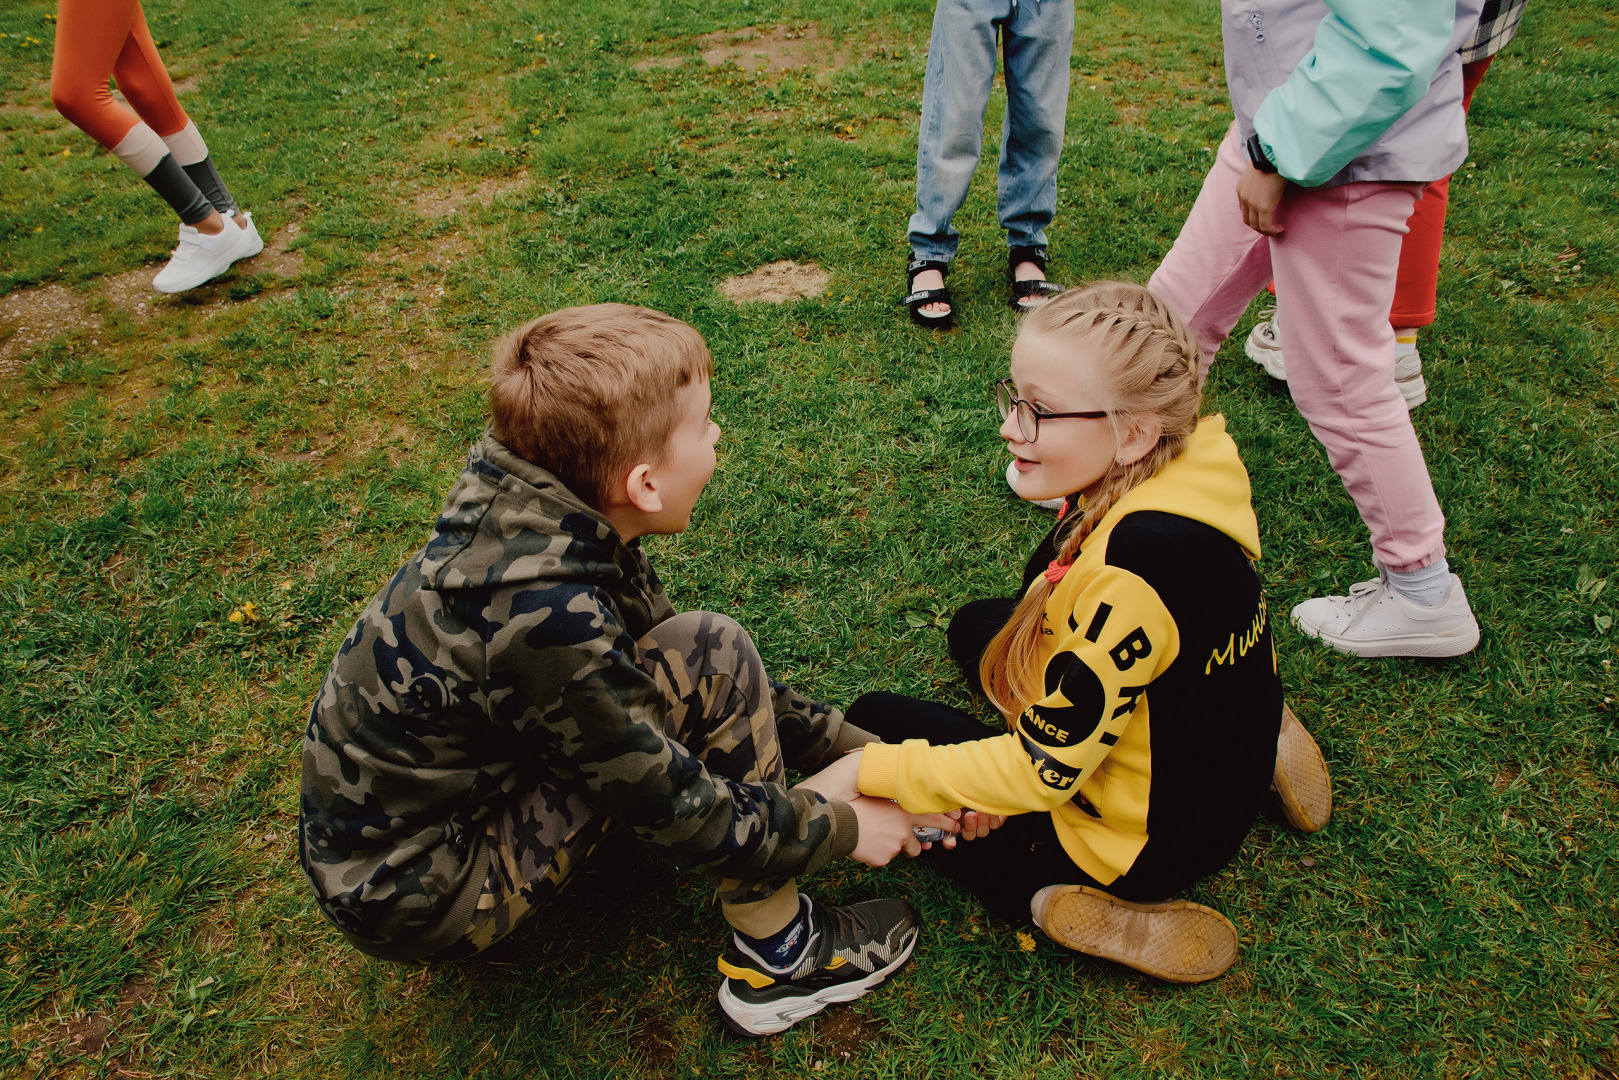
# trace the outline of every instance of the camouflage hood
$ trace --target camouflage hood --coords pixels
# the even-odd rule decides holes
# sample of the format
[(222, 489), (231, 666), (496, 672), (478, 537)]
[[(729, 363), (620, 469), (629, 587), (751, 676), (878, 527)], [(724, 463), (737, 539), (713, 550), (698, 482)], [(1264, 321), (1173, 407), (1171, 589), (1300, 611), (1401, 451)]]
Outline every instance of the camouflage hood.
[(610, 592), (632, 637), (639, 637), (666, 614), (652, 615), (655, 578), (637, 543), (624, 544), (611, 524), (547, 471), (519, 457), (487, 433), (471, 450), (461, 477), (449, 493), (433, 533), (421, 555), (422, 586), (446, 594), (542, 584), (549, 586), (572, 582)]

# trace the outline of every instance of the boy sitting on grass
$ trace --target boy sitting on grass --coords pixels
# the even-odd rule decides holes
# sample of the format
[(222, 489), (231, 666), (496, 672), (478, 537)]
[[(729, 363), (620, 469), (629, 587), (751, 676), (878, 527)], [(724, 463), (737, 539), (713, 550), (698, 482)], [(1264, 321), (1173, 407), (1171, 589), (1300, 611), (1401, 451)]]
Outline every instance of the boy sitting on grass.
[(556, 311), (521, 327), (494, 347), (490, 393), (491, 425), (472, 450), (429, 539), (368, 605), (338, 652), (311, 712), (302, 761), (300, 857), (323, 912), (360, 951), (388, 960), (433, 963), (472, 956), (504, 937), (553, 895), (617, 820), (676, 866), (716, 876), (723, 915), (734, 931), (719, 964), (721, 1016), (739, 1034), (764, 1036), (876, 986), (908, 959), (918, 935), (917, 915), (900, 899), (819, 908), (797, 891), (794, 879), (846, 854), (873, 866), (920, 849), (913, 826), (958, 827), (942, 815), (912, 815), (884, 800), (828, 801), (810, 780), (789, 789), (785, 768), (813, 772), (874, 738), (769, 677), (747, 632), (724, 614), (674, 611), (637, 538), (682, 532), (716, 463), (708, 348), (693, 327), (658, 312), (614, 303)]

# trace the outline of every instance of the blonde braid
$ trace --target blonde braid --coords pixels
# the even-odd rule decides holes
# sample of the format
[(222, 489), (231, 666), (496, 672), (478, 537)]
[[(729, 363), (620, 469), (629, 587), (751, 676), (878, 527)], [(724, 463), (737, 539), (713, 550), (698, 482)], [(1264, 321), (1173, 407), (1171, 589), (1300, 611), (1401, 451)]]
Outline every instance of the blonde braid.
[[(1099, 282), (1061, 294), (1025, 316), (1023, 333), (1036, 332), (1100, 358), (1100, 377), (1107, 385), (1095, 388), (1115, 405), (1110, 414), (1127, 422), (1156, 421), (1161, 430), (1155, 445), (1133, 463), (1113, 467), (1084, 498), (1083, 508), (1059, 527), (1057, 564), (1071, 566), (1085, 540), (1123, 497), (1181, 454), (1196, 427), (1203, 377), (1197, 343), (1183, 322), (1157, 297), (1138, 284)], [(987, 647), (980, 662), (981, 681), (987, 696), (1012, 725), (1025, 707), (1044, 696), (1043, 675), (1038, 664), (1044, 608), (1054, 586), (1043, 574), (1030, 586), (1007, 623)]]

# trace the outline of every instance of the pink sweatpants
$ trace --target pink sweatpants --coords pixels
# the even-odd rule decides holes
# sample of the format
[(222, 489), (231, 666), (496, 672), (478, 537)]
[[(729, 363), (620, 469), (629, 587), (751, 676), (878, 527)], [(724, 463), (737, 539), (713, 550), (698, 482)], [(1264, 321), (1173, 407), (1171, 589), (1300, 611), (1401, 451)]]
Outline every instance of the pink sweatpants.
[(1422, 184), (1365, 182), (1315, 189), (1290, 186), (1278, 213), (1284, 232), (1271, 238), (1250, 230), (1242, 220), (1235, 187), (1248, 160), (1231, 125), (1191, 213), (1173, 247), (1149, 282), (1149, 288), (1190, 324), (1208, 365), (1253, 298), (1275, 279), (1278, 315), (1284, 330), (1288, 386), (1298, 408), (1323, 446), (1370, 532), (1376, 559), (1389, 570), (1413, 570), (1442, 558), (1444, 521), (1407, 408), (1393, 378), (1395, 337), (1388, 321), (1403, 234)]

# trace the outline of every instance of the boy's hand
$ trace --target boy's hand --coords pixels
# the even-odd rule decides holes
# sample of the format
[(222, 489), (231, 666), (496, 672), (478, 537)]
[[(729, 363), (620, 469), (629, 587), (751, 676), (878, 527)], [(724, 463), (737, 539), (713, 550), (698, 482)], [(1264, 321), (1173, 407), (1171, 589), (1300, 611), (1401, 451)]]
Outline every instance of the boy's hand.
[(912, 831), (917, 826), (940, 828), (953, 835), (961, 826), (947, 814), (912, 814), (893, 802), (871, 797), (857, 796), (847, 801), (855, 812), (859, 823), (859, 836), (851, 858), (871, 866), (884, 866), (901, 852), (913, 857), (925, 848)]
[(815, 791), (830, 801), (852, 802), (859, 797), (858, 778), (863, 752), (857, 749), (846, 754), (842, 758), (801, 782), (798, 786)]
[(1280, 234), (1285, 230), (1276, 217), (1288, 184), (1287, 179), (1279, 174), (1262, 172), (1250, 162), (1239, 179), (1237, 193), (1243, 219), (1247, 226), (1264, 235), (1271, 236)]

